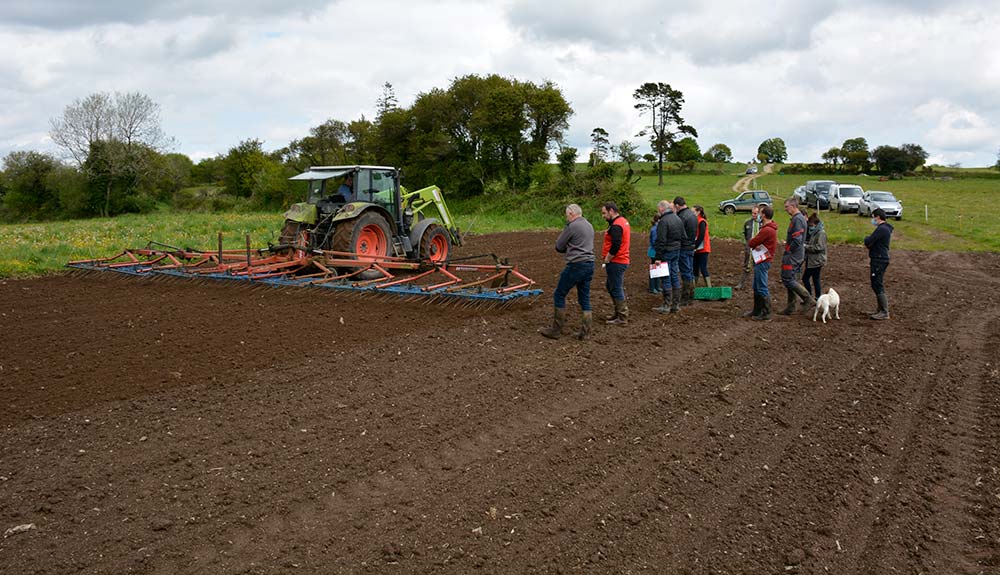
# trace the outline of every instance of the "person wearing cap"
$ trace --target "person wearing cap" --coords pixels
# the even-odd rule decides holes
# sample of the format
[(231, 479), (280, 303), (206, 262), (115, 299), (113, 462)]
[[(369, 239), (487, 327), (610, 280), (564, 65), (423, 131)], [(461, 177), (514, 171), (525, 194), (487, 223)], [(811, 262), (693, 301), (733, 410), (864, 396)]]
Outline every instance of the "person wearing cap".
[(871, 223), (875, 228), (871, 235), (864, 237), (864, 244), (868, 251), (870, 262), (870, 278), (872, 290), (875, 293), (878, 307), (877, 311), (869, 316), (871, 320), (889, 320), (888, 299), (884, 289), (884, 275), (889, 264), (889, 254), (890, 244), (893, 228), (886, 220), (886, 215), (883, 209), (877, 208), (872, 213)]
[(553, 297), (554, 309), (553, 323), (551, 327), (542, 328), (538, 331), (546, 338), (555, 339), (559, 338), (566, 323), (566, 297), (572, 289), (576, 288), (580, 306), (582, 310), (582, 325), (576, 337), (581, 340), (588, 339), (592, 326), (592, 311), (590, 297), (590, 286), (594, 272), (594, 228), (583, 216), (581, 207), (574, 203), (565, 208), (566, 225), (556, 241), (554, 250), (564, 255), (566, 264), (560, 275)]

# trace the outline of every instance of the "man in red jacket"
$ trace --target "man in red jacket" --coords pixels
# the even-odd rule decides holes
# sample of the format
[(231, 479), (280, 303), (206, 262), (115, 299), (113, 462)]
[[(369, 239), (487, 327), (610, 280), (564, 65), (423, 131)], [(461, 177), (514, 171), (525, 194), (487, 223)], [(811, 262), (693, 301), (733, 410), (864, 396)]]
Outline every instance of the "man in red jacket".
[(760, 231), (747, 244), (753, 251), (766, 250), (762, 257), (754, 257), (754, 277), (753, 281), (754, 301), (754, 309), (750, 316), (754, 320), (762, 321), (771, 319), (771, 310), (768, 286), (768, 277), (771, 261), (777, 249), (777, 225), (773, 220), (774, 213), (772, 206), (762, 206), (761, 211), (762, 221)]
[(629, 312), (627, 307), (624, 289), (624, 278), (625, 272), (630, 262), (630, 226), (628, 220), (619, 214), (617, 206), (614, 202), (605, 202), (601, 208), (602, 215), (608, 223), (608, 229), (604, 237), (602, 252), (602, 262), (607, 274), (606, 287), (613, 301), (614, 311), (607, 319), (606, 323), (619, 325), (627, 323)]

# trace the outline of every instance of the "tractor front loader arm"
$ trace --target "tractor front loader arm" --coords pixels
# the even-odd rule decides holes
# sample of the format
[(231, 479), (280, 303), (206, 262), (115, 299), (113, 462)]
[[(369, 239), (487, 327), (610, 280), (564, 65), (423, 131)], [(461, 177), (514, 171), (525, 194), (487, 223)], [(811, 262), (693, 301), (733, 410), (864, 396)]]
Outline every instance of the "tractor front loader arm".
[(415, 217), (419, 214), (425, 217), (433, 217), (432, 208), (437, 210), (437, 216), (448, 232), (452, 244), (458, 246), (463, 245), (460, 232), (446, 204), (441, 191), (437, 186), (431, 186), (413, 191), (401, 190), (402, 205), (409, 206)]

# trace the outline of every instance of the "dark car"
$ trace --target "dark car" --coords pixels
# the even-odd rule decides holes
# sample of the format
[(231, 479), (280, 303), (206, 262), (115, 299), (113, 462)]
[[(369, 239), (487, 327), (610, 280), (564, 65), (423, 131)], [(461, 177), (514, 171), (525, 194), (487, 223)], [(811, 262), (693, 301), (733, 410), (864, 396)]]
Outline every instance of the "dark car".
[(832, 187), (837, 182), (829, 181), (816, 181), (807, 185), (805, 192), (805, 202), (807, 206), (819, 209), (830, 209), (830, 192)]
[(719, 210), (725, 214), (730, 215), (738, 211), (750, 211), (756, 205), (772, 205), (772, 201), (770, 195), (765, 190), (754, 190), (741, 193), (738, 197), (720, 202), (719, 206)]

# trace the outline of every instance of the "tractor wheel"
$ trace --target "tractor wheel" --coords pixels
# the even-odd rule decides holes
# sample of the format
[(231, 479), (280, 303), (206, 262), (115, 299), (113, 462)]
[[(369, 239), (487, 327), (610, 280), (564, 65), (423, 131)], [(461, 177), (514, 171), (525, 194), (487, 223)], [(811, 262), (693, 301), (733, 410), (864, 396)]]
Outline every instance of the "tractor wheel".
[(446, 261), (450, 252), (450, 240), (447, 232), (442, 226), (434, 224), (429, 226), (422, 236), (420, 242), (420, 256), (421, 260), (432, 263), (442, 263)]
[(304, 224), (291, 220), (286, 220), (279, 237), (279, 244), (290, 247), (294, 246), (294, 250), (297, 257), (304, 257), (304, 251), (308, 246), (309, 233)]
[(366, 212), (356, 219), (339, 222), (333, 236), (332, 247), (334, 251), (350, 252), (357, 254), (355, 259), (368, 260), (389, 255), (391, 242), (391, 233), (388, 223), (380, 214), (372, 212)]

